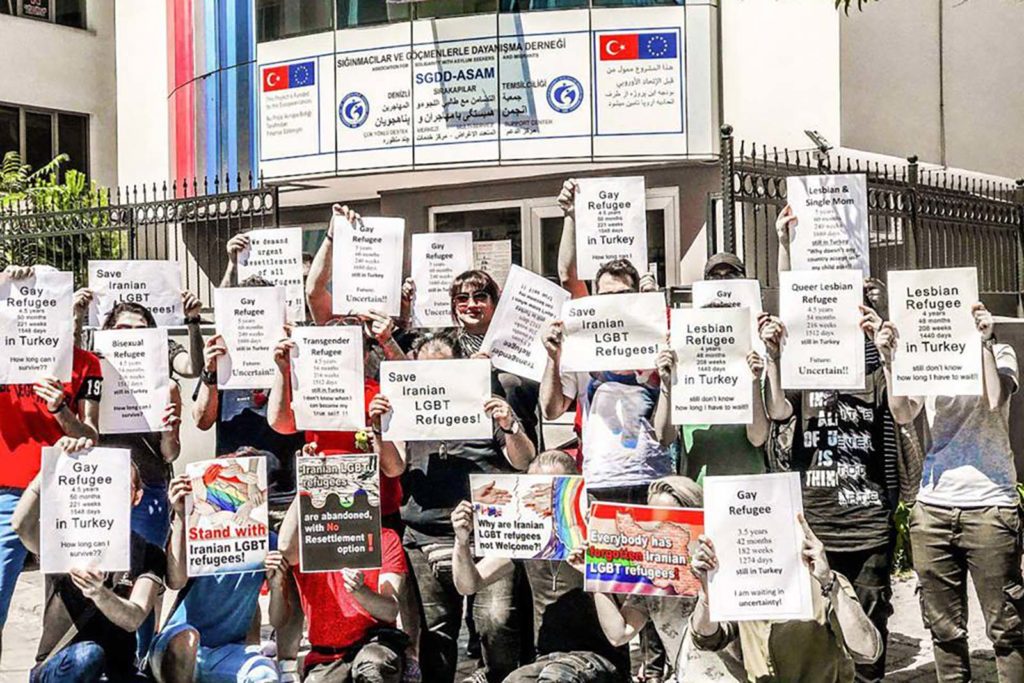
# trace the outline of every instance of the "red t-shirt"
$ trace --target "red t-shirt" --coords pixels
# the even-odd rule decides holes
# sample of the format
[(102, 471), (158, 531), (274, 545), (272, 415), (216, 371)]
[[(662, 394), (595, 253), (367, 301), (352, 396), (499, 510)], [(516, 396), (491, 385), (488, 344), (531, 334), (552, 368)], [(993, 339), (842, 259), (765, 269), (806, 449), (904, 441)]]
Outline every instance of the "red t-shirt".
[[(364, 452), (356, 444), (356, 432), (319, 432), (306, 430), (305, 435), (306, 443), (317, 443), (319, 451), (327, 455), (360, 454)], [(401, 506), (402, 492), (400, 479), (381, 475), (380, 480), (380, 494), (381, 514), (385, 516), (398, 513)], [(380, 390), (379, 384), (375, 379), (367, 378), (364, 385), (365, 406), (368, 411), (370, 402), (376, 397)], [(370, 424), (369, 413), (366, 414), (366, 423)]]
[[(65, 435), (56, 418), (50, 414), (44, 401), (35, 394), (32, 385), (9, 385), (0, 385), (0, 487), (27, 488), (40, 469), (41, 449), (54, 444)], [(73, 352), (72, 379), (63, 386), (69, 409), (77, 414), (80, 400), (86, 399), (99, 401), (102, 385), (102, 371), (98, 357), (76, 347)]]
[[(296, 566), (294, 573), (304, 614), (307, 620), (309, 641), (312, 646), (336, 649), (348, 648), (363, 639), (370, 630), (382, 623), (370, 615), (345, 589), (341, 572), (303, 573)], [(406, 575), (407, 567), (402, 545), (395, 531), (383, 527), (381, 539), (382, 565), (379, 570), (363, 570), (366, 585), (370, 590), (378, 591), (380, 573)], [(306, 656), (305, 665), (309, 666), (341, 658), (342, 654), (330, 655), (312, 651)]]

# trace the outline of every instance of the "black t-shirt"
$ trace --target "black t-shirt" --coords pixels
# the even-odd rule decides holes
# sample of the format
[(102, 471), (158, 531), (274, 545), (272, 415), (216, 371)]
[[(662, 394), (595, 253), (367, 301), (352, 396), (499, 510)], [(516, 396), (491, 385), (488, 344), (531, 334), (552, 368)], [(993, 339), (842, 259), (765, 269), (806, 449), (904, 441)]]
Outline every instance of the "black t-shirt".
[(626, 681), (630, 668), (628, 648), (616, 648), (608, 641), (601, 628), (593, 596), (584, 592), (584, 576), (564, 562), (538, 561), (525, 561), (524, 565), (533, 596), (535, 642), (538, 656), (560, 652), (587, 651), (597, 653), (610, 661)]
[[(92, 600), (84, 596), (66, 573), (46, 576), (46, 600), (44, 608), (43, 631), (37, 655), (37, 662), (42, 662), (65, 636), (73, 623), (78, 631), (69, 643), (94, 642), (104, 649), (107, 672), (122, 677), (135, 669), (136, 633), (124, 630), (113, 623), (101, 612)], [(166, 569), (166, 558), (163, 550), (147, 542), (132, 531), (130, 545), (130, 571), (108, 574), (106, 584), (119, 597), (129, 599), (137, 580), (151, 580), (157, 582), (162, 590)]]

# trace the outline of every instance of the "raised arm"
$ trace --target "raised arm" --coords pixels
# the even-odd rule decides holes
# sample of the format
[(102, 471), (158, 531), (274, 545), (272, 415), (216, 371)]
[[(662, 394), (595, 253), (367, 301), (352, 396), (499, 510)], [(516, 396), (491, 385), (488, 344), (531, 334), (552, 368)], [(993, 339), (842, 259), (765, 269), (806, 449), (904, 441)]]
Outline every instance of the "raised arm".
[(181, 590), (188, 581), (185, 518), (185, 502), (187, 497), (191, 495), (192, 491), (191, 482), (187, 474), (182, 474), (175, 477), (170, 483), (168, 493), (169, 501), (173, 511), (170, 538), (167, 544), (167, 575), (166, 579), (167, 587), (172, 590)]
[(297, 432), (295, 424), (295, 415), (292, 406), (291, 367), (291, 353), (296, 343), (287, 336), (279, 341), (274, 350), (275, 374), (268, 399), (267, 412), (267, 420), (272, 429), (281, 434), (293, 434)]
[(898, 347), (899, 333), (895, 325), (890, 320), (881, 324), (875, 338), (874, 342), (882, 360), (887, 389), (886, 393), (889, 407), (895, 421), (901, 425), (910, 425), (920, 413), (924, 405), (924, 401), (922, 397), (895, 396), (893, 392), (892, 361)]
[(770, 426), (765, 405), (761, 379), (763, 375), (765, 366), (764, 360), (756, 351), (752, 351), (747, 355), (747, 360), (752, 376), (751, 396), (753, 413), (753, 420), (746, 428), (747, 442), (756, 447), (762, 447), (767, 441), (770, 430)]
[(300, 495), (296, 495), (289, 507), (279, 529), (278, 547), (288, 564), (294, 567), (298, 567), (300, 554), (299, 523), (299, 505)]
[(504, 433), (505, 437), (504, 454), (509, 463), (519, 471), (525, 471), (536, 456), (536, 451), (535, 447), (522, 428), (509, 404), (501, 398), (495, 396), (488, 400), (484, 406), (485, 411)]
[(560, 372), (560, 359), (564, 327), (562, 321), (551, 321), (542, 331), (542, 338), (548, 357), (540, 389), (540, 402), (544, 418), (548, 420), (556, 419), (565, 413), (571, 404), (572, 400), (564, 395)]
[(758, 321), (760, 336), (766, 347), (767, 357), (766, 363), (765, 406), (768, 418), (777, 421), (783, 421), (789, 419), (793, 413), (793, 407), (786, 397), (781, 385), (780, 356), (786, 330), (780, 319), (765, 313), (760, 316)]
[(84, 348), (82, 334), (89, 308), (93, 300), (94, 296), (92, 290), (86, 288), (82, 288), (75, 291), (73, 297), (74, 327), (74, 345), (79, 348)]
[(791, 270), (791, 264), (790, 247), (794, 231), (798, 223), (798, 220), (793, 211), (791, 206), (787, 204), (784, 208), (778, 215), (775, 223), (778, 239), (778, 255), (777, 266), (778, 272), (785, 272)]
[(460, 594), (465, 596), (472, 595), (494, 582), (512, 574), (514, 567), (513, 561), (503, 558), (484, 558), (478, 563), (474, 562), (470, 544), (473, 528), (473, 505), (468, 501), (461, 501), (452, 513), (451, 518), (456, 535), (452, 564), (454, 585)]
[(658, 400), (654, 416), (654, 428), (659, 440), (660, 445), (667, 448), (678, 438), (678, 430), (671, 422), (671, 391), (672, 373), (677, 361), (676, 354), (666, 345), (660, 351), (656, 361), (660, 382), (660, 388)]
[(368, 409), (373, 435), (373, 445), (374, 451), (379, 457), (380, 473), (385, 476), (395, 478), (403, 475), (405, 471), (407, 462), (404, 444), (387, 441), (382, 438), (382, 417), (392, 411), (389, 399), (381, 394), (377, 394), (371, 401)]
[(615, 647), (621, 647), (626, 645), (636, 637), (647, 621), (647, 614), (626, 604), (620, 607), (612, 596), (604, 593), (594, 593), (593, 596), (600, 625), (608, 641)]
[(204, 363), (198, 392), (192, 408), (192, 417), (198, 428), (203, 431), (207, 431), (217, 423), (219, 408), (219, 396), (216, 385), (218, 380), (216, 375), (218, 359), (227, 353), (227, 349), (223, 339), (220, 335), (215, 335), (206, 341), (203, 353)]
[(180, 389), (176, 381), (171, 380), (169, 402), (165, 409), (163, 421), (168, 430), (161, 432), (160, 448), (163, 461), (169, 463), (174, 462), (180, 454), (181, 447), (180, 436), (180, 431), (182, 404)]
[(325, 237), (314, 257), (306, 281), (307, 302), (314, 322), (319, 325), (324, 324), (333, 317), (333, 296), (328, 288), (333, 276), (333, 242), (336, 219), (343, 219), (353, 223), (361, 219), (358, 213), (351, 210), (346, 206), (342, 206), (335, 204), (332, 208), (332, 217)]
[(575, 239), (575, 197), (578, 185), (575, 179), (571, 178), (565, 181), (558, 198), (558, 202), (563, 211), (564, 216), (562, 233), (560, 239), (557, 264), (560, 284), (570, 292), (573, 298), (581, 298), (588, 295), (586, 283), (578, 278), (577, 269), (577, 259)]
[(978, 331), (983, 341), (983, 373), (983, 389), (991, 411), (998, 411), (1009, 401), (1012, 395), (1017, 390), (1016, 382), (1012, 376), (1000, 373), (994, 350), (995, 339), (994, 334), (994, 320), (992, 315), (980, 301), (972, 305), (972, 313)]
[(198, 378), (204, 366), (204, 344), (200, 326), (202, 303), (196, 295), (188, 291), (182, 291), (184, 318), (188, 336), (187, 353), (180, 353), (175, 356), (173, 362), (173, 369), (179, 376), (187, 378)]
[(226, 246), (226, 250), (228, 255), (228, 262), (223, 276), (219, 286), (223, 288), (237, 286), (237, 270), (239, 254), (251, 245), (248, 236), (241, 233), (230, 238)]
[(295, 592), (290, 572), (290, 567), (282, 551), (269, 551), (265, 560), (267, 582), (270, 588), (269, 615), (270, 624), (277, 630), (286, 629), (295, 606)]
[(694, 554), (691, 569), (700, 584), (697, 602), (690, 616), (689, 625), (695, 645), (698, 649), (718, 651), (722, 649), (739, 635), (736, 622), (713, 622), (710, 617), (708, 581), (709, 573), (717, 569), (718, 561), (714, 545), (710, 539), (702, 535), (698, 539), (698, 548)]

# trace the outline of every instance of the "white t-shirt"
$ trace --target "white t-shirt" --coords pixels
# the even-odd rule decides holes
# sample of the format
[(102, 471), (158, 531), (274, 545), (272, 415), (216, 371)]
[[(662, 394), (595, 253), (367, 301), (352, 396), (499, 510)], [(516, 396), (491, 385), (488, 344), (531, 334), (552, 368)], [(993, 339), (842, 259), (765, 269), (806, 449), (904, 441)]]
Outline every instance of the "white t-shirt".
[[(997, 411), (990, 410), (985, 395), (977, 396), (929, 397), (926, 401), (925, 457), (920, 491), (917, 499), (927, 504), (946, 507), (961, 507), (1016, 506), (1018, 502), (1015, 465), (1009, 437), (1009, 400)], [(1018, 366), (1014, 348), (1006, 344), (994, 344), (993, 351), (1000, 376), (1012, 379), (1015, 392), (1018, 385)]]
[(582, 417), (583, 474), (589, 489), (642, 485), (673, 473), (670, 451), (660, 445), (652, 423), (660, 391), (656, 372), (652, 370), (621, 373), (596, 372), (592, 373), (562, 373), (561, 378), (563, 395), (579, 400)]

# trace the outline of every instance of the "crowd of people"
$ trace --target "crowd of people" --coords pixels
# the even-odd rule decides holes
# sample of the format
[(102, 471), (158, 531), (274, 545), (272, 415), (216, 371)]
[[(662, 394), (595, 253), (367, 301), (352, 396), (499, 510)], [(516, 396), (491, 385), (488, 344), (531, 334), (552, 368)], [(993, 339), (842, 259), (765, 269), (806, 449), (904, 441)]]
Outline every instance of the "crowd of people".
[[(84, 288), (73, 295), (77, 322), (71, 383), (43, 376), (33, 385), (0, 385), (0, 629), (5, 621), (26, 556), (39, 551), (40, 452), (53, 444), (72, 454), (99, 445), (130, 449), (132, 459), (131, 567), (127, 572), (106, 574), (89, 570), (47, 575), (42, 636), (30, 681), (178, 681), (454, 682), (460, 659), (460, 632), (468, 628), (478, 664), (470, 682), (696, 680), (713, 669), (728, 679), (756, 681), (879, 681), (885, 678), (897, 504), (911, 505), (910, 536), (924, 622), (932, 634), (939, 681), (971, 680), (967, 616), (968, 574), (977, 590), (1002, 683), (1024, 682), (1024, 584), (1021, 577), (1022, 526), (1008, 423), (1010, 397), (1019, 387), (1013, 347), (995, 340), (993, 317), (980, 302), (971, 310), (983, 344), (983, 395), (909, 398), (889, 393), (893, 357), (901, 352), (899, 330), (887, 319), (885, 285), (866, 279), (859, 323), (864, 335), (866, 388), (862, 391), (784, 391), (778, 363), (788, 336), (781, 318), (764, 313), (756, 325), (766, 353), (748, 355), (754, 419), (746, 425), (673, 425), (669, 411), (675, 355), (666, 348), (647, 371), (562, 372), (563, 322), (550, 321), (540, 334), (549, 359), (541, 383), (495, 370), (486, 412), (493, 424), (487, 439), (398, 442), (383, 439), (382, 421), (393, 409), (377, 378), (381, 360), (487, 358), (480, 350), (502, 292), (490, 274), (474, 269), (456, 276), (450, 287), (452, 327), (439, 331), (411, 329), (409, 311), (418, 283), (404, 282), (402, 316), (332, 313), (333, 220), (305, 275), (309, 324), (360, 326), (364, 332), (366, 431), (301, 433), (296, 427), (290, 378), (292, 340), (285, 336), (273, 351), (277, 369), (272, 385), (262, 390), (218, 390), (217, 367), (229, 351), (219, 334), (203, 339), (198, 298), (182, 292), (188, 344), (170, 343), (171, 386), (161, 432), (100, 436), (97, 422), (104, 377), (83, 322), (94, 293)], [(475, 558), (469, 474), (583, 474), (591, 500), (681, 508), (702, 508), (704, 476), (799, 471), (803, 498), (803, 559), (812, 578), (813, 619), (806, 621), (715, 622), (710, 619), (707, 576), (720, 565), (713, 538), (701, 537), (690, 560), (701, 589), (695, 599), (586, 592), (579, 552), (564, 562)], [(190, 578), (185, 568), (186, 501), (192, 493), (189, 477), (175, 474), (183, 419), (216, 433), (216, 456), (258, 456), (267, 459), (271, 535), (265, 570)], [(378, 569), (301, 573), (295, 455), (341, 456), (367, 452), (380, 456), (381, 562)], [(558, 260), (560, 282), (575, 297), (658, 290), (657, 282), (623, 259), (605, 263), (590, 286), (576, 275), (574, 181), (568, 180), (558, 198), (565, 215)], [(542, 420), (575, 414), (576, 444), (559, 450), (539, 449)], [(101, 322), (105, 330), (157, 326), (142, 304), (120, 303)], [(745, 278), (745, 264), (733, 254), (717, 254), (706, 262), (705, 279)], [(222, 286), (270, 286), (257, 276), (238, 282), (236, 263), (248, 240), (241, 234), (227, 242), (228, 266)], [(779, 270), (790, 268), (787, 246), (798, 219), (787, 209), (778, 215)], [(25, 264), (4, 271), (16, 281), (33, 275)], [(333, 216), (358, 223), (360, 215), (336, 205)], [(182, 391), (193, 392), (191, 416), (182, 415)], [(265, 620), (274, 628), (272, 641), (260, 640)], [(260, 591), (270, 593), (266, 615), (260, 610)]]

